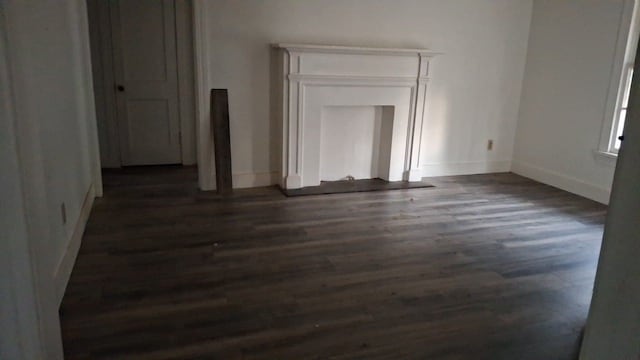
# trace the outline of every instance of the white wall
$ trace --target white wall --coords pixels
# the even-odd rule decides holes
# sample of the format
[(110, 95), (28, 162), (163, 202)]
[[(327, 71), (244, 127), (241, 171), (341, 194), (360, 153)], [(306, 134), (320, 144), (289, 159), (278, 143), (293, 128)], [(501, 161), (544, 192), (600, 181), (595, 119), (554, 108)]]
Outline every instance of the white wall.
[[(22, 348), (27, 347), (25, 358), (39, 358), (56, 359), (62, 358), (58, 311), (59, 302), (76, 256), (85, 221), (95, 193), (101, 193), (95, 114), (93, 99), (86, 11), (84, 0), (60, 1), (2, 1), (4, 25), (2, 35), (6, 37), (6, 53), (2, 54), (6, 61), (10, 86), (5, 85), (2, 89), (7, 91), (9, 117), (3, 117), (3, 151), (2, 164), (8, 166), (2, 173), (2, 224), (9, 222), (15, 227), (6, 229), (3, 225), (3, 243), (7, 238), (8, 256), (16, 262), (9, 267), (13, 271), (30, 270), (34, 273), (18, 273), (19, 277), (30, 279), (19, 287), (12, 280), (5, 283), (13, 286), (8, 294), (16, 296), (19, 309), (26, 310), (38, 318), (40, 339), (22, 339)], [(28, 333), (34, 331), (28, 324), (30, 319), (18, 316), (16, 321)], [(66, 209), (66, 224), (62, 222), (61, 206), (64, 202)], [(5, 159), (4, 148), (6, 144), (12, 152)], [(3, 272), (3, 294), (6, 277), (10, 274)], [(40, 340), (42, 344), (41, 349), (33, 349)], [(31, 356), (41, 350), (47, 355)]]
[(534, 0), (528, 51), (512, 171), (604, 203), (608, 200), (616, 161), (596, 155), (605, 114), (605, 109), (612, 72), (618, 29), (623, 17), (624, 0)]
[[(269, 1), (253, 0), (236, 1), (222, 0), (196, 2), (196, 36), (203, 37), (197, 45), (201, 56), (197, 61), (199, 74), (204, 76), (201, 91), (204, 97), (199, 99), (201, 151), (199, 162), (202, 169), (211, 166), (208, 119), (208, 88), (228, 88), (230, 98), (231, 136), (234, 186), (266, 185), (277, 180), (273, 175), (279, 168), (278, 144), (280, 140), (277, 119), (270, 117), (272, 92), (270, 43), (283, 42), (396, 47), (427, 48), (445, 53), (433, 61), (423, 144), (422, 160), (424, 176), (509, 170), (513, 147), (532, 4), (531, 0), (476, 0), (454, 1), (428, 0), (273, 0)], [(494, 139), (494, 151), (488, 152), (486, 148), (488, 139)], [(200, 186), (213, 185), (205, 179)]]
[(28, 245), (26, 241), (28, 234), (25, 213), (15, 132), (15, 120), (10, 77), (9, 75), (4, 5), (0, 2), (0, 169), (0, 189), (2, 193), (0, 211), (0, 269), (0, 359), (32, 359), (42, 357), (36, 310), (37, 306), (35, 290), (33, 286), (33, 273)]

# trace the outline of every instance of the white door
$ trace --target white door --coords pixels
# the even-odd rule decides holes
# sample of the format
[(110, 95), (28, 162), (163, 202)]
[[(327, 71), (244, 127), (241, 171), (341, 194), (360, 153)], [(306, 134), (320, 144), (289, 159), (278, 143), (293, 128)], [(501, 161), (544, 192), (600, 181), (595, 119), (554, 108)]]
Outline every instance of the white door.
[(111, 16), (117, 112), (121, 158), (123, 165), (181, 164), (180, 126), (178, 111), (178, 96), (175, 16), (175, 4), (173, 0), (121, 0), (111, 2)]

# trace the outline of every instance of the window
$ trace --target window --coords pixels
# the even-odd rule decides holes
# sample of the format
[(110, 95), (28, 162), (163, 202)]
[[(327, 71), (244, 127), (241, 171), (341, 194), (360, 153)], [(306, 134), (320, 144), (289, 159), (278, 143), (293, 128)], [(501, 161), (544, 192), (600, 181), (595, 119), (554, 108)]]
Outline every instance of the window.
[(636, 52), (640, 31), (640, 0), (623, 0), (623, 12), (618, 31), (618, 37), (616, 41), (614, 57), (614, 65), (612, 70), (602, 129), (598, 148), (595, 153), (608, 158), (616, 158), (622, 143), (619, 139), (623, 131), (626, 117)]
[(623, 133), (624, 125), (628, 106), (630, 89), (633, 75), (633, 64), (628, 64), (625, 69), (625, 74), (621, 88), (616, 114), (612, 128), (613, 132), (613, 136), (610, 142), (610, 146), (609, 151), (616, 154), (619, 150), (621, 145), (621, 141), (619, 138)]

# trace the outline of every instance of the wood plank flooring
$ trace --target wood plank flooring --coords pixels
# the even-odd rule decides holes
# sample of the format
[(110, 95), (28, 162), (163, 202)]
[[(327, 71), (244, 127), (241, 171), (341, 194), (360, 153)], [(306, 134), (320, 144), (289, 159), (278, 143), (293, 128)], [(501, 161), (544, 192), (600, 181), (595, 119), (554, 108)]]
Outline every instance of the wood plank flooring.
[(574, 359), (591, 294), (606, 208), (599, 204), (512, 174), (494, 174), (426, 179), (436, 188), (286, 198), (277, 188), (239, 190), (227, 197), (197, 191), (195, 168), (152, 168), (105, 172), (105, 197), (95, 203), (61, 310), (65, 355), (69, 359)]

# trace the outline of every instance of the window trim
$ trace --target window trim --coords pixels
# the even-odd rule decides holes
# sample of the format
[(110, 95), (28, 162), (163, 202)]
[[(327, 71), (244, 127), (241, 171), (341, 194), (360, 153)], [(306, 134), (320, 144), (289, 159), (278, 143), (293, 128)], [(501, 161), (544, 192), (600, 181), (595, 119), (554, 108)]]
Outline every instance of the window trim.
[(617, 125), (621, 108), (621, 104), (626, 88), (628, 72), (629, 66), (633, 65), (640, 29), (640, 17), (638, 13), (640, 11), (639, 0), (624, 0), (623, 8), (621, 14), (621, 19), (617, 37), (613, 63), (611, 71), (611, 77), (598, 149), (594, 152), (604, 158), (615, 160), (617, 157), (617, 151), (614, 146), (615, 145)]
[[(611, 133), (608, 145), (608, 151), (611, 153), (617, 154), (620, 150), (615, 148), (615, 144), (617, 143), (622, 110), (626, 112), (628, 108), (628, 100), (633, 74), (634, 64), (633, 62), (630, 63), (626, 63), (624, 69), (617, 101), (612, 126)], [(623, 104), (626, 98), (627, 104)]]

